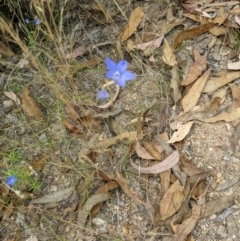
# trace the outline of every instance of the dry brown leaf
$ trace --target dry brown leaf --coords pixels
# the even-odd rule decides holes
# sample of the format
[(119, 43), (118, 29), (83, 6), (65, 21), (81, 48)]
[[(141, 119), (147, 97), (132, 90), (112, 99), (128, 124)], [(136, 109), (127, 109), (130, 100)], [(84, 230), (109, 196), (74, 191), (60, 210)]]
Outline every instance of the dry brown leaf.
[(83, 132), (83, 131), (77, 128), (77, 127), (66, 120), (62, 121), (64, 122), (64, 124), (68, 130), (69, 130), (73, 133), (77, 135), (80, 134), (84, 133)]
[(129, 38), (136, 30), (138, 26), (141, 22), (142, 18), (144, 15), (143, 9), (141, 7), (137, 7), (137, 8), (133, 10), (129, 19), (128, 25), (125, 30), (121, 37), (121, 41), (123, 42)]
[(179, 155), (178, 151), (175, 151), (166, 158), (166, 159), (159, 163), (150, 167), (144, 168), (141, 167), (135, 164), (131, 161), (131, 165), (141, 173), (152, 174), (157, 174), (165, 171), (168, 170), (177, 164), (179, 160)]
[(224, 35), (227, 34), (228, 31), (227, 30), (224, 26), (214, 26), (213, 28), (209, 30), (210, 33), (216, 36)]
[(5, 207), (5, 210), (3, 214), (2, 220), (7, 219), (10, 217), (13, 211), (13, 203), (11, 202), (10, 204)]
[[(97, 194), (104, 193), (108, 193), (109, 191), (114, 189), (120, 185), (115, 181), (110, 181), (100, 188), (98, 190), (96, 193)], [(102, 202), (99, 203), (93, 206), (93, 208), (91, 210), (91, 215), (93, 215), (97, 214), (100, 210), (102, 203)]]
[(199, 119), (200, 121), (208, 123), (213, 123), (218, 121), (222, 121), (229, 122), (236, 120), (240, 118), (240, 108), (236, 108), (238, 109), (234, 109), (229, 112), (223, 112), (218, 115), (211, 118), (205, 119)]
[(22, 106), (23, 110), (28, 116), (33, 118), (38, 121), (43, 120), (43, 114), (42, 112), (33, 98), (29, 96), (30, 94), (29, 86), (27, 86), (23, 89), (22, 96)]
[(149, 154), (146, 149), (142, 146), (141, 146), (139, 142), (138, 141), (135, 147), (135, 150), (138, 156), (143, 159), (148, 160), (154, 160), (154, 157)]
[(77, 220), (77, 222), (80, 227), (84, 227), (86, 221), (88, 216), (89, 215), (91, 210), (93, 206), (97, 204), (105, 201), (111, 198), (111, 195), (108, 193), (99, 193), (101, 194), (96, 194), (90, 197), (85, 203), (81, 209), (81, 210), (78, 211)]
[(127, 180), (121, 177), (116, 177), (118, 178), (113, 178), (113, 180), (115, 180), (121, 187), (124, 192), (131, 198), (135, 201), (142, 204), (147, 207), (149, 207), (149, 204), (148, 204), (144, 202), (131, 192), (132, 191), (128, 188), (127, 181)]
[(240, 88), (236, 85), (234, 84), (230, 86), (232, 92), (232, 96), (233, 102), (231, 106), (228, 108), (231, 110), (235, 109), (240, 107)]
[(214, 91), (219, 88), (223, 86), (240, 77), (240, 71), (235, 71), (233, 72), (223, 73), (223, 75), (219, 77), (214, 78), (210, 78), (207, 82), (203, 90), (203, 93), (206, 93)]
[(111, 117), (108, 118), (107, 123), (110, 130), (112, 132), (118, 135), (119, 134), (125, 133), (128, 132), (122, 125), (116, 122), (115, 118), (111, 116)]
[(119, 142), (123, 142), (127, 144), (131, 144), (135, 142), (135, 141), (139, 139), (137, 133), (135, 132), (126, 132), (128, 133), (123, 133), (116, 136), (112, 138), (106, 139), (92, 147), (94, 149), (103, 148), (107, 148)]
[(5, 95), (9, 98), (15, 102), (16, 102), (17, 105), (21, 105), (21, 103), (19, 99), (15, 93), (11, 91), (9, 92), (4, 92)]
[(171, 47), (166, 39), (164, 39), (163, 52), (162, 59), (167, 65), (172, 66), (176, 65), (177, 63), (176, 58), (173, 51), (172, 47)]
[(174, 65), (172, 69), (171, 68), (172, 77), (170, 81), (170, 87), (172, 90), (172, 97), (175, 103), (176, 103), (181, 99), (182, 95), (180, 89), (180, 84), (179, 69), (177, 65)]
[(210, 68), (195, 82), (187, 93), (183, 98), (182, 101), (182, 105), (184, 112), (188, 112), (192, 110), (196, 105), (199, 99), (203, 89), (210, 74), (211, 70), (211, 68)]
[(156, 49), (159, 47), (160, 47), (161, 44), (163, 39), (164, 39), (164, 36), (160, 36), (160, 37), (154, 40), (144, 43), (137, 44), (132, 46), (132, 49), (139, 49), (144, 51), (147, 47), (152, 46)]
[(189, 122), (185, 124), (182, 124), (178, 126), (178, 130), (174, 132), (171, 138), (167, 143), (173, 143), (183, 140), (189, 132), (194, 122), (192, 121)]
[(162, 156), (155, 146), (149, 142), (148, 141), (144, 141), (143, 144), (143, 145), (146, 149), (149, 154), (153, 157), (155, 158), (153, 159), (160, 161), (162, 160)]
[(215, 24), (213, 23), (205, 23), (207, 24), (203, 24), (202, 26), (187, 30), (184, 30), (178, 34), (177, 35), (174, 41), (174, 49), (175, 49), (179, 48), (183, 41), (188, 40), (203, 34), (207, 32), (212, 28), (213, 28)]
[(234, 62), (230, 63), (229, 61), (227, 68), (231, 70), (239, 70), (240, 68), (240, 61), (236, 62)]
[(65, 55), (65, 58), (68, 59), (73, 59), (79, 56), (83, 56), (87, 51), (88, 50), (84, 47), (86, 46), (80, 46), (76, 48), (72, 51), (72, 52)]
[(207, 217), (213, 214), (219, 213), (220, 212), (232, 206), (233, 204), (234, 198), (235, 200), (235, 195), (231, 195), (233, 196), (223, 196), (218, 198), (214, 200), (212, 200), (206, 203), (205, 208), (203, 213), (203, 217)]
[(177, 232), (175, 233), (173, 238), (172, 241), (184, 241), (188, 238), (187, 237), (192, 231), (195, 227), (198, 221), (201, 217), (201, 212), (205, 202), (200, 199), (197, 204), (194, 204), (193, 202), (192, 214), (189, 218), (185, 219), (178, 227)]
[(185, 79), (183, 80), (181, 84), (186, 86), (187, 85), (191, 84), (193, 82), (201, 75), (203, 71), (205, 71), (207, 65), (207, 61), (206, 56), (201, 56), (201, 57), (194, 61), (194, 63), (189, 67), (188, 72)]
[(165, 220), (175, 214), (180, 208), (185, 197), (183, 193), (184, 187), (183, 185), (182, 187), (178, 179), (177, 181), (175, 181), (165, 193), (162, 198), (160, 202), (160, 212), (161, 220)]
[(34, 170), (35, 171), (37, 172), (42, 170), (44, 168), (47, 158), (47, 156), (46, 155), (42, 155), (41, 157), (33, 161), (32, 161), (29, 163), (30, 165)]

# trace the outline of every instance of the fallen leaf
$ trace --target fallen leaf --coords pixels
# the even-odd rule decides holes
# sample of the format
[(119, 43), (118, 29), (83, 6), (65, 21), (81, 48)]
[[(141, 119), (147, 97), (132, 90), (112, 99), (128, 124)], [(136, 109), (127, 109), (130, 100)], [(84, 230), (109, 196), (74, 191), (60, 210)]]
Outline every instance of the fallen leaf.
[(65, 55), (65, 58), (68, 59), (73, 59), (79, 56), (83, 56), (87, 51), (88, 50), (84, 47), (86, 46), (80, 46), (76, 48), (72, 51), (72, 52)]
[(77, 134), (81, 134), (84, 132), (78, 128), (77, 127), (66, 120), (62, 121), (64, 122), (64, 124), (68, 130), (70, 130), (72, 133)]
[(32, 204), (43, 203), (41, 204), (51, 203), (60, 202), (60, 201), (68, 199), (72, 194), (74, 190), (72, 187), (71, 187), (49, 194), (44, 196), (40, 198), (35, 199), (31, 201)]
[(164, 36), (161, 36), (159, 37), (154, 40), (144, 43), (137, 44), (132, 46), (132, 49), (136, 49), (145, 50), (147, 47), (152, 46), (156, 49), (159, 47), (160, 47), (161, 44), (163, 39), (164, 39)]
[(224, 26), (214, 26), (213, 28), (209, 30), (210, 33), (216, 36), (224, 35), (227, 34), (228, 31), (227, 30)]
[(173, 50), (166, 39), (164, 39), (163, 52), (162, 59), (167, 65), (172, 66), (176, 65), (177, 63), (176, 58), (174, 54)]
[(173, 151), (166, 159), (159, 163), (150, 167), (148, 167), (144, 168), (139, 166), (135, 164), (131, 161), (131, 165), (141, 173), (153, 174), (157, 174), (165, 171), (168, 170), (177, 164), (179, 160), (179, 155), (178, 151)]
[(177, 181), (173, 183), (170, 187), (164, 194), (160, 202), (160, 215), (162, 220), (165, 220), (175, 214), (180, 208), (185, 197), (183, 194), (184, 186), (181, 185), (178, 179)]
[(194, 61), (194, 62), (189, 68), (187, 74), (185, 78), (182, 82), (181, 84), (185, 86), (190, 84), (196, 80), (202, 73), (204, 71), (205, 71), (207, 65), (207, 61), (206, 56), (201, 56), (201, 57)]
[(192, 215), (188, 218), (183, 221), (182, 224), (179, 225), (178, 228), (171, 241), (184, 241), (188, 238), (187, 237), (192, 231), (195, 227), (198, 221), (201, 217), (201, 213), (204, 205), (204, 202), (206, 201), (200, 200), (196, 203), (198, 204), (193, 203), (192, 211)]
[(183, 140), (189, 132), (194, 122), (192, 121), (188, 122), (186, 124), (182, 124), (178, 126), (178, 130), (174, 132), (172, 136), (168, 142), (166, 143), (173, 143)]
[(30, 95), (29, 86), (27, 86), (23, 89), (22, 96), (22, 106), (23, 110), (28, 116), (33, 118), (38, 121), (42, 120), (43, 118), (43, 114), (42, 112), (33, 98), (28, 95)]
[(47, 156), (46, 155), (42, 155), (41, 157), (33, 161), (32, 161), (29, 163), (30, 165), (34, 170), (35, 171), (37, 172), (42, 170), (44, 168), (47, 158)]
[(5, 206), (5, 210), (3, 214), (2, 213), (3, 217), (2, 215), (2, 221), (9, 218), (11, 215), (13, 211), (13, 204), (12, 201), (9, 205)]
[(203, 34), (207, 32), (212, 28), (213, 28), (215, 24), (210, 22), (211, 23), (208, 23), (204, 24), (199, 27), (193, 28), (194, 29), (184, 30), (182, 31), (178, 34), (177, 35), (174, 41), (174, 49), (175, 49), (179, 48), (183, 41), (188, 40)]
[(232, 206), (233, 202), (235, 198), (235, 195), (231, 195), (233, 196), (226, 196), (218, 197), (217, 199), (213, 200), (210, 201), (206, 203), (204, 210), (203, 215), (204, 218), (210, 216), (210, 215), (218, 213)]
[(235, 212), (240, 209), (239, 205), (233, 205), (233, 206), (225, 210), (224, 211), (222, 214), (212, 220), (212, 222), (221, 222), (225, 220), (229, 215)]
[(129, 38), (136, 30), (138, 26), (141, 22), (142, 18), (144, 15), (143, 9), (140, 7), (136, 7), (138, 8), (134, 9), (130, 16), (128, 24), (121, 37), (121, 41), (123, 42)]
[(138, 156), (143, 159), (148, 160), (154, 160), (154, 157), (149, 154), (146, 149), (142, 146), (141, 146), (139, 142), (138, 141), (135, 147), (135, 150)]
[(149, 154), (153, 157), (155, 158), (153, 159), (160, 161), (162, 160), (162, 156), (155, 146), (149, 142), (148, 141), (144, 141), (143, 144), (143, 145), (146, 149)]
[(99, 193), (101, 194), (96, 194), (92, 196), (87, 200), (83, 206), (78, 212), (77, 218), (77, 222), (80, 227), (84, 227), (85, 224), (88, 216), (89, 215), (92, 208), (97, 204), (105, 201), (111, 198), (111, 195), (108, 193)]
[(119, 142), (124, 142), (126, 144), (131, 144), (138, 140), (137, 133), (135, 132), (127, 132), (118, 135), (112, 138), (106, 139), (92, 147), (94, 149), (99, 149), (104, 148), (104, 149), (109, 147)]
[(188, 112), (192, 110), (196, 105), (199, 99), (205, 85), (207, 81), (211, 71), (211, 68), (210, 68), (195, 82), (187, 93), (183, 98), (182, 101), (182, 105), (184, 112)]
[(236, 62), (229, 63), (231, 62), (228, 63), (227, 68), (231, 70), (239, 70), (240, 68), (240, 61)]
[(34, 235), (30, 235), (30, 237), (25, 241), (38, 241), (38, 238)]
[[(115, 181), (109, 181), (109, 182), (105, 184), (105, 185), (98, 189), (99, 190), (95, 193), (97, 194), (104, 193), (108, 193), (109, 191), (114, 189), (120, 185)], [(97, 203), (99, 204), (94, 205), (91, 210), (91, 215), (93, 215), (97, 214), (100, 210), (102, 203)]]
[(223, 75), (219, 77), (211, 78), (208, 80), (203, 90), (203, 93), (208, 93), (214, 91), (219, 88), (227, 84), (240, 77), (240, 71), (232, 71), (234, 72), (223, 73)]
[(121, 108), (117, 108), (115, 109), (111, 110), (113, 111), (108, 111), (103, 113), (99, 113), (91, 115), (91, 116), (95, 118), (100, 118), (98, 117), (102, 118), (107, 119), (107, 118), (115, 116), (121, 113), (122, 111), (122, 109)]
[(177, 65), (174, 65), (172, 69), (171, 68), (172, 77), (170, 81), (170, 87), (172, 90), (172, 97), (175, 103), (177, 103), (179, 99), (180, 100), (182, 96), (180, 88), (180, 84), (179, 69)]
[(116, 122), (115, 118), (113, 117), (109, 117), (107, 121), (108, 126), (111, 132), (112, 132), (118, 135), (123, 133), (127, 133), (128, 132), (123, 126)]
[(19, 99), (15, 93), (11, 91), (12, 92), (4, 92), (5, 95), (9, 98), (15, 102), (16, 102), (17, 105), (21, 105), (21, 103)]

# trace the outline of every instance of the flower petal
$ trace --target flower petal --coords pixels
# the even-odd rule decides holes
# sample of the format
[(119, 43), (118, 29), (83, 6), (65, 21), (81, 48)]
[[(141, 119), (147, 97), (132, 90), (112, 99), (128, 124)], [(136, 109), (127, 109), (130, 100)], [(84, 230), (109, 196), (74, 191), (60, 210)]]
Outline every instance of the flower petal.
[(117, 72), (113, 70), (109, 70), (106, 75), (107, 77), (107, 78), (111, 79), (115, 79), (115, 72)]
[(104, 99), (109, 97), (109, 95), (107, 91), (105, 90), (99, 90), (97, 93), (97, 99)]
[(124, 79), (120, 78), (119, 79), (114, 81), (121, 87), (125, 87), (126, 83), (126, 81)]
[(112, 60), (108, 57), (105, 58), (105, 63), (108, 69), (114, 71), (116, 70), (117, 64)]
[(125, 71), (121, 76), (121, 79), (125, 81), (130, 81), (134, 79), (135, 79), (136, 75), (133, 73), (129, 71)]
[(121, 73), (122, 73), (127, 70), (128, 66), (128, 62), (126, 60), (122, 60), (118, 62), (117, 65), (116, 70), (120, 72)]
[(13, 175), (11, 175), (11, 176), (7, 178), (6, 184), (10, 186), (12, 186), (16, 183), (14, 182), (17, 182), (18, 179)]

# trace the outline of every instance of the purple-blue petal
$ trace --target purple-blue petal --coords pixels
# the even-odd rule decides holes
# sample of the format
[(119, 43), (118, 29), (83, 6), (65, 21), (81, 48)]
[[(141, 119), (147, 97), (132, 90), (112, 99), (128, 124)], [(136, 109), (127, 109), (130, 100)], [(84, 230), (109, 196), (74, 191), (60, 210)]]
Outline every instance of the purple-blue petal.
[(116, 70), (117, 64), (112, 60), (108, 57), (105, 58), (105, 63), (108, 69), (114, 71)]
[(136, 75), (135, 77), (135, 74), (129, 71), (125, 71), (121, 76), (121, 79), (125, 81), (130, 81), (134, 79), (135, 79)]
[(113, 79), (114, 79), (115, 75), (115, 72), (117, 72), (113, 70), (109, 70), (106, 75), (108, 77), (106, 78)]
[(16, 183), (18, 179), (13, 175), (11, 175), (11, 176), (7, 178), (6, 184), (10, 186), (12, 186)]
[(126, 83), (126, 81), (124, 79), (120, 78), (119, 79), (114, 81), (121, 87), (125, 87)]
[(128, 62), (125, 60), (120, 60), (117, 64), (116, 70), (120, 72), (121, 73), (125, 72), (127, 70), (128, 66)]
[(97, 99), (104, 99), (109, 97), (109, 95), (107, 91), (105, 90), (99, 90), (97, 93)]

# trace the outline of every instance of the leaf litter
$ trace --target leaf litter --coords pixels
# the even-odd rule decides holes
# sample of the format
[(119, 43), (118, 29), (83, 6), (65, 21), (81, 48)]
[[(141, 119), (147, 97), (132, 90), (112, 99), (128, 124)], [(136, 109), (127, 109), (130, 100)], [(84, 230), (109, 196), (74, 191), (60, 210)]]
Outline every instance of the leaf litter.
[[(94, 105), (86, 105), (83, 99), (75, 100), (58, 95), (65, 105), (64, 117), (60, 119), (66, 128), (71, 134), (80, 150), (78, 166), (74, 160), (73, 169), (80, 168), (74, 176), (74, 183), (82, 183), (82, 188), (78, 188), (80, 196), (76, 195), (72, 182), (60, 191), (54, 191), (47, 195), (42, 193), (39, 198), (32, 197), (31, 203), (35, 205), (41, 204), (47, 208), (55, 208), (61, 203), (68, 202), (72, 203), (66, 209), (72, 214), (77, 211), (77, 216), (74, 221), (81, 227), (81, 235), (86, 235), (93, 215), (105, 214), (109, 199), (115, 200), (115, 194), (121, 192), (121, 198), (128, 204), (132, 199), (138, 209), (143, 205), (148, 214), (148, 218), (141, 223), (146, 223), (150, 220), (151, 224), (168, 226), (172, 233), (168, 235), (171, 240), (184, 240), (195, 237), (194, 229), (199, 229), (198, 223), (202, 219), (218, 212), (227, 211), (216, 220), (220, 221), (232, 213), (227, 209), (231, 206), (237, 195), (221, 196), (212, 200), (215, 191), (224, 192), (225, 188), (207, 188), (205, 184), (209, 182), (210, 175), (214, 178), (214, 172), (207, 171), (196, 166), (203, 160), (196, 164), (192, 163), (191, 150), (187, 151), (187, 142), (195, 129), (200, 123), (206, 126), (207, 121), (216, 124), (221, 121), (231, 122), (240, 120), (239, 91), (238, 82), (230, 83), (240, 78), (238, 69), (239, 61), (235, 59), (225, 67), (215, 65), (209, 61), (211, 56), (211, 49), (215, 51), (215, 45), (208, 43), (205, 49), (201, 49), (198, 39), (202, 36), (219, 36), (223, 50), (228, 42), (221, 41), (221, 34), (231, 38), (226, 32), (229, 27), (238, 24), (238, 17), (230, 18), (228, 14), (238, 14), (238, 11), (231, 7), (237, 4), (233, 2), (223, 3), (231, 9), (226, 11), (220, 3), (210, 1), (204, 6), (195, 1), (179, 1), (182, 7), (190, 13), (184, 13), (192, 23), (197, 22), (201, 24), (190, 29), (186, 23), (184, 31), (176, 27), (185, 23), (185, 19), (174, 17), (171, 9), (167, 11), (166, 20), (158, 19), (152, 19), (148, 23), (144, 17), (147, 11), (139, 6), (130, 11), (129, 18), (125, 19), (126, 27), (121, 26), (122, 33), (118, 32), (118, 40), (124, 42), (128, 39), (127, 47), (131, 54), (138, 49), (144, 51), (139, 56), (166, 68), (171, 73), (170, 84), (174, 104), (170, 102), (167, 108), (171, 113), (172, 117), (166, 116), (164, 128), (166, 132), (159, 131), (160, 127), (156, 113), (155, 107), (151, 106), (146, 112), (142, 111), (135, 105), (137, 101), (132, 98), (130, 108), (126, 103), (127, 95), (133, 96), (137, 93), (136, 89), (130, 93), (116, 85), (116, 91), (110, 101), (98, 104), (94, 99)], [(23, 89), (21, 101), (11, 90), (5, 92), (6, 96), (21, 105), (25, 115), (36, 120), (42, 120), (45, 116), (27, 86)], [(110, 41), (106, 41), (98, 44), (93, 44), (88, 48), (81, 45), (64, 57), (71, 60), (77, 57), (86, 56), (92, 50), (102, 48)], [(42, 155), (29, 163), (35, 172), (46, 174), (48, 163), (47, 155)], [(187, 53), (194, 56), (194, 62), (190, 64), (185, 79), (180, 71), (185, 68), (183, 58), (180, 54), (183, 49), (191, 50)], [(97, 66), (102, 62), (92, 58), (88, 61), (80, 63), (80, 69)], [(125, 225), (125, 216), (122, 223), (120, 218), (122, 236), (129, 235), (132, 225)], [(161, 194), (154, 199), (154, 192), (148, 188), (152, 185), (152, 180), (160, 186)], [(136, 187), (135, 179), (145, 179), (146, 190), (135, 191)], [(3, 216), (7, 219), (12, 215), (13, 203), (7, 203), (6, 208), (2, 207), (5, 212)], [(96, 7), (92, 6), (87, 11), (96, 10), (98, 14), (109, 12), (98, 3)], [(121, 117), (126, 113), (125, 109), (134, 113), (135, 121), (128, 117), (123, 123)], [(118, 9), (109, 19), (105, 16), (104, 20), (98, 23), (111, 23), (113, 18), (117, 16)], [(169, 40), (176, 28), (178, 32), (172, 45)], [(173, 134), (168, 128), (175, 125), (177, 129)], [(232, 96), (226, 96), (226, 90), (231, 88)], [(127, 87), (132, 88), (138, 82), (131, 82)], [(138, 228), (142, 235), (143, 229), (134, 224), (134, 228)], [(115, 160), (119, 149), (121, 159)], [(150, 83), (154, 82), (149, 68)], [(225, 189), (230, 189), (234, 184), (229, 183)], [(190, 153), (189, 159), (185, 162), (186, 157), (185, 153)], [(3, 195), (9, 195), (9, 191), (3, 191)], [(205, 194), (211, 201), (205, 202)], [(228, 71), (222, 72), (217, 68), (221, 68)], [(75, 93), (80, 96), (78, 90), (74, 89)], [(238, 145), (237, 139), (232, 144)], [(215, 165), (213, 160), (209, 165)], [(130, 199), (124, 199), (125, 194)], [(121, 52), (117, 54), (125, 57)], [(120, 46), (117, 51), (122, 51)], [(117, 209), (122, 209), (120, 204)], [(156, 20), (157, 24), (151, 24)], [(158, 24), (161, 28), (155, 28)], [(102, 162), (100, 155), (104, 157)], [(55, 152), (60, 153), (61, 149)], [(91, 162), (86, 161), (87, 157)]]

